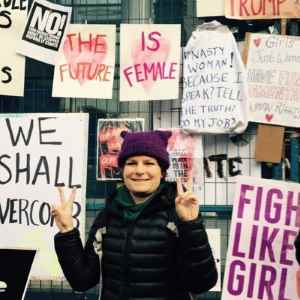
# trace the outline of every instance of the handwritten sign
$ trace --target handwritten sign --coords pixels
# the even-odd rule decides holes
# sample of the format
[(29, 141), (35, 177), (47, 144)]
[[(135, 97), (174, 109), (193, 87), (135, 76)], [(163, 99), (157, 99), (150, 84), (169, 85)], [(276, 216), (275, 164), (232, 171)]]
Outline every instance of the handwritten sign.
[(226, 0), (213, 0), (215, 1), (207, 0), (197, 0), (197, 17), (217, 16), (224, 16), (225, 12), (225, 6), (224, 1)]
[(32, 277), (36, 279), (53, 279), (62, 278), (62, 273), (55, 252), (53, 238), (58, 231), (51, 213), (51, 206), (59, 198), (56, 186), (64, 184), (66, 188), (66, 195), (70, 189), (66, 187), (82, 186), (77, 192), (73, 210), (74, 225), (79, 228), (84, 237), (85, 221), (85, 192), (87, 156), (87, 138), (88, 114), (72, 114), (30, 114), (0, 115), (0, 133), (1, 137), (0, 166), (0, 182), (1, 186), (0, 207), (0, 233), (2, 237), (0, 241), (0, 248), (18, 248), (23, 247), (39, 249), (39, 254), (33, 265)]
[(25, 296), (29, 280), (32, 265), (37, 254), (37, 251), (33, 249), (0, 249), (0, 300), (21, 300), (25, 299)]
[(182, 109), (181, 127), (187, 129), (203, 133), (218, 133), (241, 132), (247, 127), (247, 108), (248, 98), (245, 83), (245, 70), (234, 38), (228, 28), (215, 21), (210, 23), (206, 23), (198, 28), (193, 34), (183, 52), (184, 66)]
[(66, 36), (62, 50), (59, 55), (58, 62), (55, 69), (53, 84), (52, 96), (57, 97), (94, 98), (111, 99), (114, 75), (115, 57), (115, 25), (78, 25), (73, 24), (69, 26), (69, 31)]
[(120, 52), (120, 101), (150, 100), (178, 99), (179, 87), (180, 51), (180, 25), (134, 24), (121, 24), (120, 35), (120, 43), (121, 47)]
[(117, 159), (123, 142), (123, 139), (120, 135), (122, 131), (127, 131), (131, 132), (142, 131), (144, 130), (144, 119), (140, 118), (134, 119), (98, 119), (97, 150), (97, 180), (122, 180), (121, 171), (118, 165)]
[(17, 52), (21, 54), (41, 61), (50, 64), (56, 64), (58, 51), (60, 50), (64, 39), (71, 16), (72, 8), (52, 3), (45, 0), (35, 0), (32, 5), (28, 16), (26, 25), (20, 42), (18, 47)]
[(208, 135), (204, 136), (203, 142), (204, 144), (204, 159), (203, 163), (204, 167), (204, 181), (202, 191), (203, 193), (201, 197), (204, 205), (232, 205), (235, 197), (235, 186), (239, 175), (261, 177), (261, 164), (255, 161), (255, 148), (256, 136), (252, 133), (244, 133), (244, 139), (249, 142), (242, 142), (235, 144), (230, 141), (227, 136), (221, 135), (216, 136)]
[(25, 58), (16, 54), (16, 48), (18, 43), (21, 38), (22, 32), (25, 25), (28, 0), (17, 0), (15, 1), (4, 1), (0, 8), (0, 37), (2, 44), (0, 60), (0, 95), (19, 96), (24, 96)]
[(249, 119), (255, 122), (280, 125), (294, 127), (300, 127), (300, 102), (299, 98), (300, 88), (300, 38), (293, 36), (286, 36), (263, 34), (251, 34), (249, 42), (248, 60), (247, 64), (250, 104), (250, 112)]
[(286, 18), (300, 18), (300, 4), (299, 0), (225, 0), (225, 14), (227, 18), (240, 19), (263, 19)]
[(247, 299), (298, 299), (296, 289), (296, 273), (298, 266), (295, 257), (294, 241), (300, 226), (298, 214), (300, 202), (300, 185), (251, 177), (240, 177), (236, 187), (236, 195), (233, 210), (230, 232), (230, 236), (223, 287), (222, 300)]

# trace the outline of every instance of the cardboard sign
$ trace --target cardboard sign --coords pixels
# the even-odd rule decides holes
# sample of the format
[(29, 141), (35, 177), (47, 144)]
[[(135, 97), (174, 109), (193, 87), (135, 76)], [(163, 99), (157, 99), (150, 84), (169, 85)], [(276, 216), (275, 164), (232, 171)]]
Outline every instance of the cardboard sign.
[(33, 262), (36, 256), (37, 250), (31, 249), (0, 249), (0, 300), (24, 300), (26, 292), (29, 281), (30, 274)]
[(188, 130), (201, 133), (211, 133), (216, 134), (237, 132), (239, 133), (244, 131), (248, 123), (247, 113), (248, 99), (246, 84), (246, 72), (239, 53), (236, 43), (232, 34), (226, 26), (214, 21), (215, 22), (205, 23), (200, 26), (194, 31), (183, 52), (183, 68), (184, 72), (183, 81), (182, 113), (181, 122), (181, 127)]
[(120, 35), (120, 101), (178, 99), (179, 91), (180, 49), (180, 41), (181, 25), (136, 24), (121, 24)]
[(286, 18), (300, 18), (300, 2), (297, 0), (225, 0), (225, 14), (227, 18), (240, 19), (263, 19)]
[(233, 208), (228, 249), (223, 286), (222, 300), (246, 299), (298, 299), (296, 287), (296, 273), (298, 266), (295, 255), (294, 241), (297, 235), (299, 228), (300, 185), (274, 180), (269, 180), (251, 177), (240, 177), (236, 185), (236, 195)]
[(25, 23), (28, 2), (19, 0), (14, 2), (12, 1), (8, 2), (0, 8), (0, 37), (2, 45), (0, 60), (0, 95), (19, 96), (23, 96), (24, 94), (25, 62), (25, 57), (16, 54), (16, 48), (21, 36)]
[(300, 127), (300, 102), (299, 98), (300, 88), (300, 74), (299, 70), (300, 64), (300, 38), (295, 36), (288, 36), (264, 34), (251, 34), (249, 40), (249, 47), (247, 65), (250, 105), (249, 120), (256, 122), (293, 127)]
[(284, 127), (275, 126), (267, 125), (262, 125), (262, 124), (258, 126), (257, 135), (257, 139), (255, 153), (255, 159), (258, 161), (265, 162), (278, 163), (281, 161), (283, 152), (284, 144)]
[(224, 16), (225, 12), (225, 7), (224, 0), (213, 0), (215, 1), (207, 0), (197, 0), (197, 17), (219, 16)]
[(0, 210), (0, 248), (16, 248), (25, 247), (38, 249), (39, 253), (33, 265), (32, 278), (42, 280), (59, 279), (63, 277), (54, 249), (54, 236), (58, 231), (51, 213), (51, 206), (60, 200), (56, 186), (64, 184), (67, 198), (72, 187), (79, 186), (73, 208), (73, 216), (74, 224), (79, 230), (84, 241), (85, 219), (85, 193), (87, 162), (87, 144), (88, 114), (81, 114), (61, 113), (59, 114), (0, 114), (0, 125), (1, 146), (0, 155), (0, 181), (1, 185)]
[(51, 3), (45, 0), (34, 0), (27, 18), (27, 22), (20, 42), (17, 51), (18, 53), (49, 64), (56, 64), (57, 60), (57, 55), (62, 45), (62, 42), (68, 29), (67, 26), (69, 26), (72, 9), (73, 8)]
[(144, 119), (140, 118), (134, 119), (98, 119), (97, 140), (97, 180), (122, 180), (120, 167), (119, 169), (117, 159), (122, 145), (123, 139), (120, 135), (122, 131), (127, 131), (131, 132), (142, 131), (144, 130)]
[(54, 97), (96, 98), (101, 99), (111, 99), (114, 75), (115, 57), (115, 37), (116, 25), (75, 25), (73, 24), (69, 26), (69, 31), (66, 36), (62, 50), (59, 55), (58, 62), (55, 68), (52, 95)]

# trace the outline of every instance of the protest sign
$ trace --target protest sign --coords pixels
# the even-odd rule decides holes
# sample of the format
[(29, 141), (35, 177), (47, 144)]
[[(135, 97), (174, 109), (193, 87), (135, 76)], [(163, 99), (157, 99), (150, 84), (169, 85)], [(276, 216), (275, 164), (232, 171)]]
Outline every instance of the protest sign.
[(25, 23), (28, 3), (27, 0), (17, 0), (15, 1), (6, 1), (0, 7), (0, 37), (2, 45), (0, 60), (0, 95), (19, 96), (24, 96), (25, 63), (25, 59), (23, 56), (16, 54), (16, 48), (21, 36)]
[(21, 40), (18, 45), (17, 52), (21, 54), (46, 63), (55, 65), (57, 61), (57, 56), (69, 26), (72, 8), (52, 3), (45, 0), (35, 0), (32, 5), (29, 12), (25, 28)]
[(24, 300), (29, 280), (31, 270), (34, 259), (36, 256), (37, 250), (33, 249), (0, 249), (0, 300)]
[(115, 57), (115, 37), (116, 25), (86, 25), (71, 24), (58, 59), (55, 69), (54, 75), (52, 95), (54, 97), (96, 98), (108, 99), (112, 99), (112, 91), (114, 75)]
[(201, 199), (203, 199), (203, 205), (232, 205), (235, 197), (235, 184), (239, 175), (261, 177), (261, 164), (257, 163), (255, 159), (255, 144), (256, 140), (254, 134), (248, 133), (250, 134), (244, 134), (244, 139), (248, 142), (242, 142), (235, 144), (230, 141), (227, 136), (220, 135), (218, 136), (204, 136), (203, 142), (204, 146), (204, 180)]
[(87, 161), (87, 142), (88, 114), (59, 114), (0, 114), (0, 123), (1, 148), (0, 155), (0, 182), (1, 186), (0, 207), (0, 248), (14, 248), (25, 247), (38, 249), (39, 253), (33, 265), (32, 275), (33, 279), (49, 279), (62, 278), (62, 273), (54, 249), (54, 236), (58, 231), (51, 213), (51, 206), (60, 198), (56, 186), (65, 185), (66, 197), (70, 191), (70, 187), (81, 186), (77, 191), (73, 209), (74, 224), (80, 231), (84, 240), (85, 218), (85, 192)]
[(179, 87), (180, 51), (180, 41), (181, 25), (136, 24), (121, 24), (120, 35), (120, 101), (153, 100), (178, 99)]
[(300, 4), (299, 0), (225, 0), (225, 14), (226, 18), (241, 19), (263, 19), (286, 18), (300, 18)]
[(226, 0), (213, 0), (215, 1), (207, 0), (197, 0), (197, 17), (217, 16), (224, 16), (225, 12), (225, 6), (224, 1)]
[(192, 178), (193, 186), (193, 190), (196, 194), (200, 194), (203, 183), (203, 150), (202, 137), (199, 135), (195, 135), (185, 132), (181, 129), (170, 129), (172, 134), (168, 141), (167, 150), (169, 154), (170, 166), (167, 171), (167, 175), (166, 180), (175, 182), (178, 177), (181, 177), (187, 183), (189, 178)]
[(221, 290), (221, 230), (219, 229), (215, 229), (209, 228), (207, 229), (206, 229), (210, 246), (215, 260), (216, 266), (219, 276), (218, 275), (218, 280), (215, 286), (209, 291), (214, 292), (220, 292)]
[(233, 209), (223, 287), (222, 300), (247, 299), (298, 299), (296, 288), (296, 274), (298, 267), (295, 257), (294, 241), (299, 229), (300, 184), (282, 182), (277, 180), (269, 180), (251, 177), (240, 177), (236, 185), (236, 194)]
[(201, 25), (194, 31), (183, 52), (183, 71), (184, 69), (183, 84), (182, 113), (181, 124), (182, 128), (202, 133), (221, 133), (240, 132), (244, 131), (248, 124), (247, 113), (248, 98), (246, 84), (246, 73), (236, 43), (232, 34), (226, 26), (215, 21)]
[(122, 131), (127, 131), (131, 132), (142, 131), (144, 130), (144, 119), (140, 118), (136, 118), (134, 119), (98, 119), (97, 140), (97, 176), (96, 174), (97, 180), (122, 180), (121, 175), (121, 171), (118, 167), (117, 159), (122, 145), (123, 139), (120, 135)]
[(299, 98), (300, 88), (300, 38), (295, 36), (290, 36), (263, 34), (251, 34), (249, 38), (249, 44), (247, 65), (250, 105), (249, 120), (260, 123), (273, 124), (294, 127), (300, 127), (300, 102)]

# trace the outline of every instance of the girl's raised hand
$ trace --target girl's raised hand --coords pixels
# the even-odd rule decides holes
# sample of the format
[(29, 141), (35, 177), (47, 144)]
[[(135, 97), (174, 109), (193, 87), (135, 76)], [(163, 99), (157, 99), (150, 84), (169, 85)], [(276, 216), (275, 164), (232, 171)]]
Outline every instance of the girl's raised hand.
[(194, 220), (198, 217), (199, 211), (199, 202), (196, 196), (192, 191), (192, 177), (190, 177), (188, 181), (186, 187), (185, 185), (182, 178), (177, 178), (177, 196), (175, 200), (176, 211), (179, 218), (183, 221), (190, 221)]
[(73, 188), (70, 194), (69, 195), (68, 199), (65, 198), (65, 192), (63, 187), (58, 187), (59, 199), (60, 200), (53, 205), (52, 206), (52, 211), (51, 209), (52, 214), (54, 217), (55, 222), (60, 232), (62, 233), (70, 231), (74, 228), (73, 221), (72, 213), (73, 211), (73, 205), (76, 195), (76, 188)]

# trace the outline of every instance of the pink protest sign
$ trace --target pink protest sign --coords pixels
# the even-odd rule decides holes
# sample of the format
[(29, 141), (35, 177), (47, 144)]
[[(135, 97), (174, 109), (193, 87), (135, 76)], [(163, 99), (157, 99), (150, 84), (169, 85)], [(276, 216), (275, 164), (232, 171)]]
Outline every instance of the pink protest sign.
[(225, 0), (225, 14), (227, 18), (240, 19), (264, 19), (287, 18), (300, 18), (300, 0)]
[(151, 100), (178, 99), (179, 85), (180, 53), (180, 25), (134, 24), (121, 24), (120, 51), (120, 101)]
[(115, 25), (73, 25), (69, 27), (70, 29), (66, 36), (62, 49), (59, 56), (59, 60), (55, 67), (52, 96), (57, 97), (95, 98), (100, 99), (112, 99), (112, 89), (114, 76), (115, 54)]
[(247, 299), (254, 299), (293, 300), (298, 299), (296, 287), (298, 264), (295, 257), (294, 241), (298, 232), (300, 223), (299, 218), (300, 184), (289, 183), (252, 177), (240, 177), (236, 184), (236, 194), (233, 209), (223, 289), (222, 300)]
[(187, 182), (191, 177), (193, 184), (193, 190), (195, 193), (200, 195), (203, 184), (203, 149), (202, 136), (186, 132), (183, 130), (178, 128), (174, 128), (169, 130), (172, 131), (172, 134), (168, 141), (167, 149), (169, 153), (170, 161), (170, 167), (168, 170), (166, 179), (169, 181), (175, 181), (179, 177), (183, 178)]

